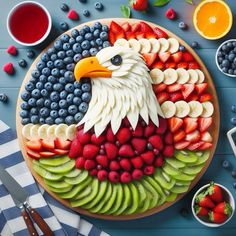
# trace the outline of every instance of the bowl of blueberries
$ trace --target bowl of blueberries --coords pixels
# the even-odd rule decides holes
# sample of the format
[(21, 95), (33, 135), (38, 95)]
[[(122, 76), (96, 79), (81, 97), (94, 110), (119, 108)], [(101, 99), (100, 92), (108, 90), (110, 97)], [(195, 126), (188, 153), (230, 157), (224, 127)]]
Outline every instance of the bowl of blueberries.
[(215, 60), (216, 60), (216, 64), (219, 70), (224, 74), (230, 77), (236, 77), (236, 39), (231, 39), (222, 43), (217, 50)]

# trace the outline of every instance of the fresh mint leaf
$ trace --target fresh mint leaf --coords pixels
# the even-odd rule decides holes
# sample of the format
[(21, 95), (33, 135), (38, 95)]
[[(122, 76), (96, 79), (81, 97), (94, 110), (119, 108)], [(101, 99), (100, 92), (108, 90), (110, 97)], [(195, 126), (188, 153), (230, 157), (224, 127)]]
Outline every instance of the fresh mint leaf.
[(130, 9), (131, 8), (125, 5), (121, 5), (120, 8), (121, 11), (123, 16), (126, 18), (130, 18), (131, 13)]
[(153, 5), (159, 7), (161, 7), (169, 3), (171, 1), (169, 0), (156, 0)]
[(185, 0), (186, 3), (193, 5), (193, 0)]

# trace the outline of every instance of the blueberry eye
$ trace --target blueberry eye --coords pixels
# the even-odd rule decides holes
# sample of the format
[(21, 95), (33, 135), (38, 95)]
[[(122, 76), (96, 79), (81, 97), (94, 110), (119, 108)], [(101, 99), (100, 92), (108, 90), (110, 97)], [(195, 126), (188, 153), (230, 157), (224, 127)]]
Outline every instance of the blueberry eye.
[(116, 66), (118, 66), (122, 64), (122, 57), (119, 55), (114, 56), (111, 60), (111, 63)]

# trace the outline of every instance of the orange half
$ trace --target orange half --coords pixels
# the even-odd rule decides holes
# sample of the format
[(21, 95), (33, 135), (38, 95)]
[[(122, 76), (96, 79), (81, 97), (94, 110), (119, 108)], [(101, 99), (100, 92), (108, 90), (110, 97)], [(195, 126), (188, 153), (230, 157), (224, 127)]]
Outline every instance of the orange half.
[(193, 23), (198, 33), (203, 37), (207, 39), (213, 40), (218, 39), (226, 35), (230, 30), (232, 26), (233, 20), (233, 18), (231, 10), (227, 4), (224, 1), (220, 0), (204, 0), (197, 6), (194, 12), (193, 19)]

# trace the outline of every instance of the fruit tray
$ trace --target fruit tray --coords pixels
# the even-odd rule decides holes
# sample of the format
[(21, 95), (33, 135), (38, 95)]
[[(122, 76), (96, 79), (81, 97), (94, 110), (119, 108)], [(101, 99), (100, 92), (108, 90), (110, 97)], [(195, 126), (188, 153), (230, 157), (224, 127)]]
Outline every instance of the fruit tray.
[[(82, 24), (68, 31), (57, 39), (37, 57), (27, 73), (21, 87), (17, 102), (16, 121), (17, 132), (21, 149), (26, 162), (36, 180), (47, 192), (64, 205), (82, 214), (97, 218), (113, 220), (125, 220), (145, 217), (161, 211), (175, 203), (191, 190), (204, 173), (212, 160), (218, 139), (220, 119), (218, 101), (213, 81), (207, 69), (194, 50), (175, 34), (158, 25), (136, 19), (113, 18), (99, 20), (103, 27), (93, 21)], [(110, 117), (110, 125), (104, 128), (104, 124), (97, 118), (107, 111), (95, 104), (98, 100), (93, 100), (93, 93), (99, 93), (94, 86), (96, 78), (90, 83), (88, 79), (79, 79), (83, 77), (104, 77), (106, 81), (110, 79), (106, 77), (116, 76), (124, 80), (127, 73), (121, 70), (131, 70), (129, 63), (140, 63), (134, 74), (142, 74), (150, 78), (148, 84), (141, 84), (148, 87), (148, 92), (143, 95), (149, 102), (141, 100), (142, 104), (147, 104), (149, 110), (143, 113), (141, 104), (138, 116), (126, 114), (128, 118), (124, 119), (118, 112), (114, 118)], [(84, 106), (72, 107), (62, 111), (54, 111), (52, 105), (56, 100), (62, 107), (65, 102), (58, 101), (55, 91), (60, 90), (61, 84), (65, 85), (65, 91), (70, 90), (67, 80), (76, 79), (81, 82), (74, 82), (74, 95), (77, 86), (83, 86), (82, 102)], [(88, 44), (92, 45), (92, 35), (83, 36), (87, 24), (87, 30), (94, 34), (97, 26), (102, 32), (96, 42), (102, 46), (85, 50), (80, 55), (80, 45), (86, 48)], [(113, 95), (118, 98), (116, 108), (123, 98), (119, 94), (126, 94), (126, 90), (116, 93), (114, 87), (109, 96), (105, 93), (100, 96), (106, 96), (105, 104), (111, 105)], [(63, 54), (63, 49), (74, 57), (74, 64)], [(58, 59), (63, 58), (67, 70), (62, 70), (61, 65)], [(59, 45), (64, 40), (73, 44), (73, 53), (69, 44)], [(67, 113), (75, 115), (60, 119), (55, 114), (61, 114), (62, 118)], [(130, 107), (124, 102), (123, 106), (129, 111), (136, 111)], [(57, 76), (59, 83), (53, 85), (52, 78)], [(90, 122), (80, 123), (77, 129), (75, 124), (86, 119)], [(98, 114), (90, 112), (94, 104)], [(59, 71), (64, 74), (64, 79), (59, 78)], [(107, 47), (114, 44), (114, 52)], [(112, 64), (104, 62), (108, 56)], [(130, 83), (126, 85), (131, 89), (135, 84)], [(98, 88), (102, 90), (106, 86), (105, 83)], [(128, 63), (122, 67), (122, 59)], [(65, 34), (72, 35), (71, 41)], [(126, 57), (137, 56), (134, 60)], [(61, 70), (53, 70), (53, 65)], [(151, 121), (144, 114), (149, 114)], [(88, 94), (92, 86), (92, 94)], [(139, 98), (134, 92), (133, 97)], [(108, 69), (103, 67), (107, 63)], [(97, 71), (90, 69), (96, 67)], [(156, 100), (152, 102), (153, 95)], [(83, 37), (88, 37), (83, 42)], [(76, 42), (82, 43), (75, 46)], [(72, 103), (79, 100), (75, 99)]]

